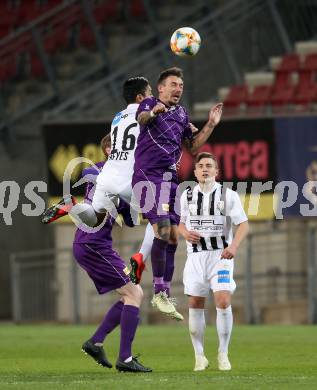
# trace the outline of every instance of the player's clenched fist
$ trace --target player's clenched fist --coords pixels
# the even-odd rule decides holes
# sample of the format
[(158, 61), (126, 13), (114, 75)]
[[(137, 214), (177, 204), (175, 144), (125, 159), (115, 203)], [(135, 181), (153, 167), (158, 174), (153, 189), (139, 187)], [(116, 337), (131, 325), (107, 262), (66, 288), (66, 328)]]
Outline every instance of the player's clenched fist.
[(161, 103), (156, 104), (153, 108), (152, 111), (154, 115), (159, 115), (157, 114), (161, 113), (167, 112), (167, 109), (165, 105)]

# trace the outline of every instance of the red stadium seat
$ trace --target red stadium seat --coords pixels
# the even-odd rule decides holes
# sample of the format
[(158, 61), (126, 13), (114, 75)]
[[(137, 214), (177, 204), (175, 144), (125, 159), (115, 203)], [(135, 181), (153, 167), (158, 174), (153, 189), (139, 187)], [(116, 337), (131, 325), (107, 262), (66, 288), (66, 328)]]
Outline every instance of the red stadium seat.
[(295, 86), (291, 85), (289, 85), (284, 88), (280, 89), (275, 88), (275, 89), (271, 97), (271, 105), (274, 106), (284, 106), (290, 103), (293, 99), (295, 91)]
[(46, 52), (50, 54), (55, 52), (58, 48), (58, 41), (56, 36), (54, 32), (53, 33), (46, 37), (43, 42), (44, 46)]
[(275, 75), (275, 87), (278, 89), (282, 89), (286, 87), (286, 86), (290, 84), (291, 74), (293, 73), (286, 71), (282, 70), (280, 71), (276, 71)]
[(286, 72), (298, 71), (300, 68), (300, 59), (298, 55), (294, 53), (290, 54), (288, 54), (283, 57), (281, 62), (277, 69), (279, 71), (288, 71)]
[(16, 68), (16, 62), (15, 57), (11, 56), (13, 57), (8, 57), (3, 61), (0, 62), (0, 82), (3, 82), (8, 81), (14, 77), (15, 76), (16, 76), (17, 69)]
[(313, 53), (306, 56), (304, 63), (302, 66), (303, 71), (304, 70), (311, 71), (317, 71), (317, 53)]
[(21, 4), (19, 10), (20, 11), (19, 18), (19, 23), (23, 25), (28, 23), (42, 15), (43, 12), (40, 6), (39, 6), (35, 3), (31, 4), (28, 2), (21, 2)]
[(132, 17), (145, 19), (146, 17), (146, 11), (142, 0), (132, 0), (130, 6), (130, 12)]
[(80, 29), (80, 37), (79, 39), (81, 44), (86, 47), (90, 48), (95, 47), (95, 37), (93, 32), (89, 26), (85, 25), (82, 25)]
[(32, 55), (31, 53), (31, 66), (30, 73), (32, 77), (38, 78), (44, 76), (45, 72), (44, 66), (43, 65), (41, 61), (37, 55), (33, 53)]
[(240, 105), (241, 103), (245, 103), (247, 99), (248, 95), (248, 90), (246, 85), (234, 85), (236, 86), (232, 86), (227, 96), (224, 101), (224, 105), (227, 107), (236, 107)]
[(299, 74), (299, 79), (298, 84), (302, 86), (307, 86), (307, 89), (311, 84), (315, 84), (313, 83), (317, 82), (316, 77), (316, 72), (309, 70), (301, 70)]
[(317, 99), (317, 84), (312, 84), (308, 85), (299, 85), (296, 93), (293, 99), (293, 102), (298, 105), (303, 105), (301, 106), (307, 107), (308, 104)]
[(3, 9), (0, 13), (0, 30), (1, 34), (0, 38), (1, 38), (7, 35), (16, 28), (18, 27), (18, 19), (19, 15), (18, 11), (12, 10)]
[(119, 2), (117, 1), (107, 1), (105, 3), (95, 7), (94, 11), (94, 15), (95, 19), (98, 24), (102, 24), (106, 21), (110, 20), (114, 20), (118, 18), (119, 12)]
[(253, 92), (251, 93), (247, 99), (247, 102), (248, 106), (253, 107), (261, 107), (269, 103), (272, 93), (273, 87), (269, 85), (261, 85), (263, 86), (258, 86), (254, 88)]

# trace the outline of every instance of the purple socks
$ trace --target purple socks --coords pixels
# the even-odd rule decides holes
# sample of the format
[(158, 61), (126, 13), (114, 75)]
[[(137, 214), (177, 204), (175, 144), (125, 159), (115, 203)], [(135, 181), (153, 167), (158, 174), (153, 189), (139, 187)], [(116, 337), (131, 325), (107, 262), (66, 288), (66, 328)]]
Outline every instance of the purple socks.
[(170, 295), (170, 287), (173, 276), (174, 270), (174, 264), (175, 254), (177, 247), (177, 243), (176, 245), (172, 244), (168, 244), (167, 246), (166, 253), (166, 263), (163, 281), (163, 287), (169, 297)]
[(138, 324), (139, 320), (139, 308), (131, 305), (124, 305), (122, 312), (120, 325), (121, 325), (120, 347), (120, 351), (119, 356), (120, 361), (123, 361), (132, 356), (132, 350), (131, 352), (132, 345)]
[(154, 237), (151, 253), (151, 259), (153, 276), (154, 286), (154, 293), (156, 294), (164, 290), (163, 280), (165, 271), (166, 258), (166, 254), (167, 242)]
[(119, 325), (121, 320), (121, 316), (124, 305), (122, 301), (118, 301), (112, 306), (106, 314), (102, 322), (98, 328), (95, 333), (91, 338), (91, 340), (94, 344), (97, 343), (103, 343), (104, 340), (107, 334), (108, 334)]

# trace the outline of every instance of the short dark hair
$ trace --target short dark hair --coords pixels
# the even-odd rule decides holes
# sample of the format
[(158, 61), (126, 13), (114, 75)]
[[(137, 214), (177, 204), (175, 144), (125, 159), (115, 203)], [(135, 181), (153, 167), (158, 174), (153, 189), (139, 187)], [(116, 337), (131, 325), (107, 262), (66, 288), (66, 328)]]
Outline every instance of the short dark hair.
[(123, 96), (127, 104), (135, 103), (136, 98), (138, 94), (140, 94), (144, 95), (146, 89), (149, 84), (149, 82), (146, 78), (141, 76), (136, 76), (138, 77), (133, 77), (126, 80), (123, 85)]
[(205, 158), (209, 158), (214, 160), (216, 164), (216, 168), (218, 168), (219, 164), (218, 166), (218, 161), (215, 155), (211, 153), (207, 152), (202, 152), (197, 155), (195, 160), (195, 164), (199, 163), (201, 159)]
[(177, 67), (173, 67), (165, 70), (160, 73), (157, 84), (160, 84), (165, 81), (165, 79), (169, 77), (170, 76), (175, 76), (180, 78), (183, 80), (184, 78), (182, 69)]

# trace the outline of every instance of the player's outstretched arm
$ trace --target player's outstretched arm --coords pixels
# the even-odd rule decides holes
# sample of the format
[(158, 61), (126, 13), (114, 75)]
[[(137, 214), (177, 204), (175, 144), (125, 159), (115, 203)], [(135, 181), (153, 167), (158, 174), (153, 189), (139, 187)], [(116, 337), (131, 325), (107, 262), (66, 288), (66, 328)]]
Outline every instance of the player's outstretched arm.
[(143, 111), (138, 115), (137, 120), (140, 125), (145, 125), (152, 120), (157, 117), (158, 114), (162, 113), (167, 111), (167, 108), (162, 103), (158, 103), (153, 107), (151, 111)]
[(202, 129), (194, 138), (192, 142), (189, 147), (189, 149), (192, 154), (196, 154), (198, 150), (208, 139), (216, 126), (220, 121), (222, 114), (223, 103), (218, 103), (210, 109), (209, 114), (208, 120), (207, 122)]
[(241, 243), (247, 235), (249, 231), (249, 226), (248, 221), (245, 221), (238, 225), (234, 238), (232, 242), (228, 247), (224, 249), (222, 253), (221, 258), (227, 259), (231, 259), (235, 257), (237, 251)]

